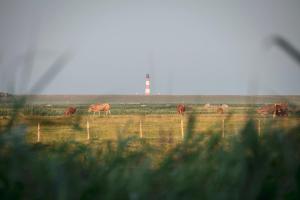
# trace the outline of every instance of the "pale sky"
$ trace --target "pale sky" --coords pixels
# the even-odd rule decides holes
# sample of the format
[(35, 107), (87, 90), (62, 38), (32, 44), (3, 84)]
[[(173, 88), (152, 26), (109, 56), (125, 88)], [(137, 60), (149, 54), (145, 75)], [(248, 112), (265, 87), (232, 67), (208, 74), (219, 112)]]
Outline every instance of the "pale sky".
[[(54, 0), (0, 0), (0, 90), (16, 93), (31, 93), (30, 88), (56, 59), (66, 52), (69, 56), (63, 68), (40, 93), (53, 94), (143, 94), (145, 86), (145, 74), (150, 72), (152, 94), (184, 94), (207, 95), (211, 94), (232, 95), (270, 94), (275, 95), (300, 95), (300, 66), (278, 47), (268, 45), (268, 39), (274, 34), (283, 36), (300, 50), (300, 0), (253, 0), (249, 1), (237, 0), (183, 0), (179, 1), (155, 0), (140, 0), (136, 1), (118, 0), (78, 1)], [(29, 52), (34, 52), (33, 62), (28, 58)], [(32, 76), (27, 79), (30, 69), (29, 65), (33, 67)]]

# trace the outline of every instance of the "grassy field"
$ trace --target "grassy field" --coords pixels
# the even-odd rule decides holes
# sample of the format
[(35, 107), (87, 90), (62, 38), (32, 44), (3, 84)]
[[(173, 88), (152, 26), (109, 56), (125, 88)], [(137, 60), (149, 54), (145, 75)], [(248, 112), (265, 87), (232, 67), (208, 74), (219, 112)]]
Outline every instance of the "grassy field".
[[(215, 109), (204, 109), (203, 104), (189, 103), (185, 117), (176, 115), (176, 103), (112, 103), (112, 116), (90, 116), (87, 112), (88, 103), (73, 103), (79, 110), (72, 118), (63, 116), (64, 109), (71, 104), (52, 103), (36, 104), (32, 102), (23, 104), (0, 103), (0, 199), (239, 199), (247, 197), (246, 199), (300, 199), (300, 136), (300, 117), (295, 113), (290, 113), (289, 117), (277, 118), (258, 116), (255, 111), (261, 104), (250, 104), (232, 103), (224, 114), (216, 114)], [(40, 123), (40, 141), (37, 143), (38, 132), (37, 127)], [(183, 120), (184, 139), (181, 134), (181, 120)], [(89, 124), (89, 141), (87, 131), (87, 120)]]
[[(69, 105), (59, 104), (51, 105), (27, 104), (22, 108), (18, 114), (18, 123), (27, 125), (27, 141), (32, 142), (37, 142), (37, 124), (40, 124), (41, 142), (46, 143), (71, 141), (84, 142), (87, 140), (87, 121), (89, 125), (90, 140), (96, 141), (107, 140), (115, 140), (120, 137), (126, 138), (135, 136), (140, 137), (142, 132), (142, 138), (160, 142), (172, 140), (178, 141), (182, 140), (181, 120), (183, 120), (183, 128), (186, 129), (189, 115), (195, 116), (195, 124), (193, 131), (198, 134), (209, 135), (213, 133), (223, 134), (227, 137), (239, 134), (248, 120), (253, 119), (258, 130), (259, 128), (262, 135), (266, 131), (266, 127), (273, 127), (289, 129), (296, 126), (300, 123), (300, 118), (291, 112), (289, 118), (278, 118), (274, 119), (270, 116), (263, 117), (256, 114), (256, 110), (261, 104), (231, 104), (224, 114), (217, 114), (215, 108), (204, 108), (203, 104), (188, 104), (187, 111), (184, 117), (176, 114), (176, 104), (112, 104), (111, 116), (97, 115), (93, 116), (87, 112), (88, 104), (77, 104), (77, 113), (73, 116), (69, 117), (63, 116), (64, 109)], [(0, 108), (0, 116), (2, 116), (0, 122), (3, 126), (8, 120), (8, 116), (13, 113), (13, 107), (8, 105), (2, 105)]]

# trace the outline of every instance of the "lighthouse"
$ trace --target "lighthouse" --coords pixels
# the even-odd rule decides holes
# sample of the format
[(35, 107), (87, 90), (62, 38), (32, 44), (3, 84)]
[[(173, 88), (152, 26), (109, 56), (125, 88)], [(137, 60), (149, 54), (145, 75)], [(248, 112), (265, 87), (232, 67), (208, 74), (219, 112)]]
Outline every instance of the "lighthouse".
[(149, 74), (146, 74), (145, 90), (145, 94), (146, 96), (150, 95), (150, 78)]

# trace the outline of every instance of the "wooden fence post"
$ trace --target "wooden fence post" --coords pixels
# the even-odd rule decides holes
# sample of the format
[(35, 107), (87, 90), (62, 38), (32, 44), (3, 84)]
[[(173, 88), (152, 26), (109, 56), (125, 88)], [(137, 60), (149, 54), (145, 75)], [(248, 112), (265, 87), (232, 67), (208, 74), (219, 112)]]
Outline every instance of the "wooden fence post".
[(261, 133), (261, 126), (260, 119), (258, 119), (258, 134), (260, 137)]
[(37, 130), (37, 142), (40, 142), (40, 123), (38, 123)]
[(91, 139), (90, 138), (89, 126), (89, 122), (88, 120), (86, 125), (87, 129), (87, 140)]
[(224, 139), (225, 135), (225, 119), (223, 117), (222, 124), (222, 136)]
[(143, 138), (142, 123), (142, 120), (140, 120), (139, 129), (140, 134), (140, 138)]
[(184, 138), (184, 132), (183, 121), (183, 117), (181, 117), (181, 134), (183, 140)]

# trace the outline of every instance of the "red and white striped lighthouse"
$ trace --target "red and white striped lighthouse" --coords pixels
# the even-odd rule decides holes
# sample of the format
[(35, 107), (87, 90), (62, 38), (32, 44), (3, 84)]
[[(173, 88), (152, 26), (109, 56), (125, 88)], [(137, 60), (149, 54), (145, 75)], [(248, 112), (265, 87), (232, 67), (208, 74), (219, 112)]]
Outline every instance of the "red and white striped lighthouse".
[(145, 95), (150, 95), (150, 78), (149, 74), (146, 74), (146, 80), (145, 91)]

